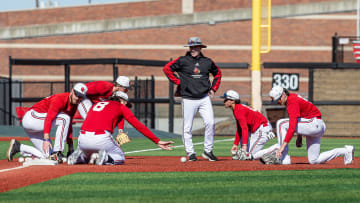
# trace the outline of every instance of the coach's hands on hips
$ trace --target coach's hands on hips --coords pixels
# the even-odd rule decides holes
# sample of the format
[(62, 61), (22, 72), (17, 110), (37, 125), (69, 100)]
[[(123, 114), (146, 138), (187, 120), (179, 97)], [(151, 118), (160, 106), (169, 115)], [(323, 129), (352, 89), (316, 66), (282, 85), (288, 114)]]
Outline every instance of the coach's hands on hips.
[(171, 141), (162, 141), (160, 140), (157, 144), (159, 147), (165, 150), (172, 150), (171, 146), (172, 147), (175, 147), (169, 144), (173, 144), (175, 142)]
[(215, 93), (214, 90), (211, 89), (208, 94), (212, 99)]

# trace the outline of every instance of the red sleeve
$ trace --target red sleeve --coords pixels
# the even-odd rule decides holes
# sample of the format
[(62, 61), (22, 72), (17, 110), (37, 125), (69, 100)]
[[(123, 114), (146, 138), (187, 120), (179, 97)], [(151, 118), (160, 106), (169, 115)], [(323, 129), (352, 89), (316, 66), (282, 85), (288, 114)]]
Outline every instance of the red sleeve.
[(242, 136), (243, 140), (242, 138), (242, 144), (248, 144), (249, 130), (247, 125), (246, 118), (242, 116), (241, 115), (238, 119), (237, 117), (237, 121), (241, 127)]
[(126, 120), (135, 128), (141, 133), (145, 136), (151, 140), (156, 144), (161, 140), (155, 136), (145, 125), (140, 122), (128, 108), (124, 106), (122, 109), (123, 111), (123, 115)]
[(297, 120), (299, 116), (300, 118), (300, 108), (298, 103), (296, 102), (290, 102), (292, 103), (288, 103), (287, 108), (288, 113), (289, 117), (289, 128), (286, 134), (284, 141), (285, 142), (289, 143), (293, 136), (296, 130), (297, 124)]
[(239, 134), (239, 130), (241, 130), (241, 129), (238, 124), (237, 122), (237, 127), (234, 143), (234, 145), (239, 145), (240, 139), (240, 135), (242, 134)]
[(126, 120), (122, 119), (121, 120), (118, 124), (118, 129), (120, 130), (124, 130), (124, 127), (125, 121)]
[(219, 67), (213, 62), (212, 63), (212, 73), (214, 77), (212, 84), (212, 89), (216, 92), (218, 89), (220, 85), (221, 81), (222, 74)]
[(171, 81), (177, 85), (181, 84), (180, 83), (180, 79), (175, 75), (173, 70), (171, 68), (172, 65), (176, 63), (179, 59), (180, 57), (170, 62), (164, 66), (163, 71), (169, 79)]
[(48, 110), (47, 115), (45, 119), (44, 126), (44, 134), (46, 133), (50, 133), (51, 129), (52, 123), (55, 119), (58, 113), (61, 112), (64, 107), (65, 106), (66, 106), (65, 102), (63, 98), (58, 96), (55, 96), (52, 100)]

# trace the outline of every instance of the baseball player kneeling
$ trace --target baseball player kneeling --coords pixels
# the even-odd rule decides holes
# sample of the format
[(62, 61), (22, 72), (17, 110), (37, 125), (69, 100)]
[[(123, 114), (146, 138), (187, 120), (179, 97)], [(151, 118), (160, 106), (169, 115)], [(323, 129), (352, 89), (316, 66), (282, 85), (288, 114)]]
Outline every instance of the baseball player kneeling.
[[(261, 113), (250, 107), (242, 104), (240, 104), (240, 100), (239, 95), (236, 91), (232, 90), (228, 90), (222, 97), (224, 100), (224, 104), (225, 108), (229, 108), (232, 110), (237, 123), (237, 129), (234, 143), (231, 149), (233, 157), (233, 159), (243, 160), (247, 160), (258, 159), (265, 154), (276, 148), (277, 146), (276, 144), (265, 150), (261, 150), (268, 140), (273, 138), (276, 136), (272, 131), (272, 127), (268, 120)], [(241, 148), (237, 149), (241, 138), (242, 142)], [(249, 149), (248, 151), (249, 134), (250, 136), (250, 142)]]
[(165, 150), (171, 150), (172, 141), (162, 141), (157, 137), (144, 125), (137, 119), (127, 106), (123, 104), (129, 98), (125, 92), (117, 91), (107, 100), (99, 102), (92, 106), (81, 128), (80, 135), (78, 139), (78, 147), (72, 155), (68, 159), (68, 163), (69, 165), (85, 163), (95, 163), (98, 165), (119, 165), (124, 164), (125, 160), (124, 154), (119, 144), (115, 142), (112, 136), (115, 127), (122, 119), (126, 119), (131, 125), (161, 148)]

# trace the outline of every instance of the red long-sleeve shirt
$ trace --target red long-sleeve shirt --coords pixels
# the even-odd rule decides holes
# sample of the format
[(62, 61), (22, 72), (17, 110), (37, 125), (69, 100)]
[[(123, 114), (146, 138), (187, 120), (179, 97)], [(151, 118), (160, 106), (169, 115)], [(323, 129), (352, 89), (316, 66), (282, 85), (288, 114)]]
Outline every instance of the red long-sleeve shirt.
[[(110, 82), (104, 81), (96, 81), (92, 82), (86, 83), (87, 88), (88, 88), (86, 96), (91, 100), (93, 104), (95, 104), (101, 101), (103, 101), (107, 99), (108, 97), (112, 96), (114, 84)], [(125, 123), (123, 119), (119, 122), (118, 127), (120, 129), (124, 129), (124, 125)]]
[(235, 118), (237, 122), (237, 129), (235, 139), (233, 144), (238, 145), (240, 140), (240, 135), (239, 131), (241, 130), (241, 135), (243, 139), (241, 144), (248, 144), (249, 132), (253, 133), (259, 128), (261, 124), (268, 124), (268, 120), (259, 112), (252, 108), (245, 105), (240, 104), (236, 104), (233, 113)]
[(46, 133), (50, 133), (51, 129), (52, 122), (54, 121), (57, 115), (61, 112), (65, 113), (71, 117), (71, 119), (69, 127), (68, 139), (68, 143), (72, 143), (72, 125), (71, 125), (73, 117), (77, 109), (77, 104), (74, 104), (76, 105), (70, 103), (70, 93), (59, 93), (61, 94), (56, 94), (49, 97), (45, 98), (39, 102), (32, 106), (32, 109), (39, 113), (47, 113), (44, 124), (44, 134)]
[(298, 118), (312, 118), (316, 117), (321, 118), (321, 113), (315, 105), (306, 100), (300, 96), (296, 94), (294, 94), (290, 93), (287, 99), (286, 107), (288, 112), (289, 118), (289, 128), (286, 134), (286, 136), (284, 140), (285, 142), (289, 143), (294, 134), (295, 130), (296, 132), (297, 122)]
[(81, 130), (92, 132), (99, 132), (108, 131), (113, 133), (114, 129), (119, 122), (121, 120), (125, 119), (134, 127), (141, 133), (151, 140), (155, 143), (157, 143), (161, 140), (155, 136), (145, 125), (141, 123), (127, 107), (116, 101), (112, 101), (108, 100), (110, 101), (99, 102), (92, 107), (88, 114), (86, 119), (82, 125)]

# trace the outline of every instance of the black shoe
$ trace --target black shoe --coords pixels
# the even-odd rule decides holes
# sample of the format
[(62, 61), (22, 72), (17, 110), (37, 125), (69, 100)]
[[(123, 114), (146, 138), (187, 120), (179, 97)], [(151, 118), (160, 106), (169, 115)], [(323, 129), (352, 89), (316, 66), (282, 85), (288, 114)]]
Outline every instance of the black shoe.
[(217, 157), (211, 152), (213, 151), (209, 152), (205, 152), (205, 150), (202, 154), (202, 156), (204, 159), (208, 159), (210, 161), (218, 161)]
[(8, 161), (12, 161), (13, 157), (16, 153), (20, 152), (20, 143), (14, 139), (13, 138), (10, 142), (9, 147), (7, 154)]
[(189, 161), (197, 161), (197, 159), (196, 154), (191, 154), (189, 157)]
[(58, 151), (55, 152), (54, 152), (50, 155), (49, 159), (50, 157), (50, 160), (58, 161), (58, 163), (63, 163), (63, 160), (65, 159), (62, 159), (67, 157), (63, 155), (62, 152)]

